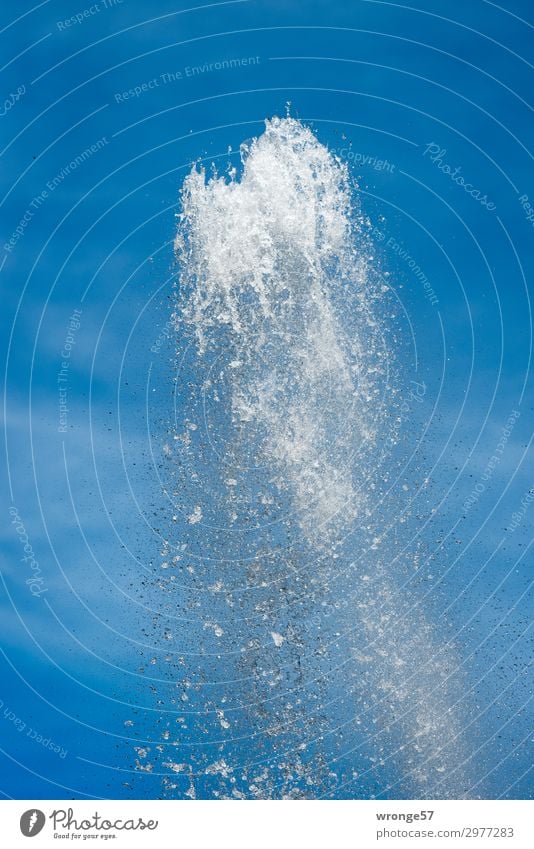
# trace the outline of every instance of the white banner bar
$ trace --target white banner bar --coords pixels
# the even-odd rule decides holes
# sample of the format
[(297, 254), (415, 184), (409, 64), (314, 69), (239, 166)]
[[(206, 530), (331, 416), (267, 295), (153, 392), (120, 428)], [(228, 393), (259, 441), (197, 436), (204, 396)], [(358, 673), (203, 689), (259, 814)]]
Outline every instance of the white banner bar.
[(125, 847), (138, 846), (226, 849), (365, 849), (369, 847), (397, 847), (401, 849), (438, 849), (450, 847), (498, 847), (502, 849), (531, 849), (534, 845), (533, 802), (523, 801), (171, 801), (12, 801), (0, 802), (1, 846), (8, 848), (23, 846), (46, 847), (70, 844)]

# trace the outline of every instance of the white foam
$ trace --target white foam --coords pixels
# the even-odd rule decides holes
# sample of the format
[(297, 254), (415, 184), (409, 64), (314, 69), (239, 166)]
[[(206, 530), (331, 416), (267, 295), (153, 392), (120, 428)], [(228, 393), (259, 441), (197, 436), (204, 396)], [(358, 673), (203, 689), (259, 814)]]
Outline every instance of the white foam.
[[(243, 152), (242, 178), (217, 176), (207, 179), (204, 170), (193, 169), (184, 182), (183, 211), (175, 245), (181, 266), (182, 309), (179, 317), (194, 327), (201, 353), (220, 342), (222, 329), (232, 350), (227, 379), (232, 383), (231, 403), (235, 422), (249, 424), (256, 437), (263, 436), (259, 448), (262, 459), (278, 471), (283, 485), (289, 487), (303, 526), (312, 535), (334, 517), (342, 516), (345, 525), (358, 514), (358, 501), (348, 460), (355, 443), (373, 439), (374, 429), (368, 401), (358, 405), (358, 396), (373, 397), (365, 371), (354, 377), (354, 340), (350, 342), (335, 308), (343, 288), (350, 287), (353, 300), (365, 279), (364, 261), (355, 255), (353, 234), (357, 225), (351, 203), (347, 171), (302, 123), (290, 118), (267, 121), (265, 133)], [(352, 411), (350, 426), (345, 418)]]

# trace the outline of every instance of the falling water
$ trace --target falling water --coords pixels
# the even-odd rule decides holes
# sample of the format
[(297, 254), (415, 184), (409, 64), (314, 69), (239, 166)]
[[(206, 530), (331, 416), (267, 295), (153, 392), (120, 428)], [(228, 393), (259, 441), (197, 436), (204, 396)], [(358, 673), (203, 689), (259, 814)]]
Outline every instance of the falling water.
[[(182, 403), (175, 426), (176, 463), (171, 455), (174, 508), (184, 520), (169, 533), (163, 552), (165, 563), (190, 572), (208, 596), (203, 608), (195, 595), (187, 606), (197, 611), (205, 638), (223, 660), (204, 674), (220, 683), (207, 694), (199, 672), (197, 705), (207, 714), (201, 733), (219, 743), (188, 763), (165, 761), (163, 766), (188, 776), (188, 796), (198, 787), (219, 797), (317, 797), (325, 795), (462, 796), (469, 784), (460, 763), (466, 759), (454, 653), (440, 643), (412, 590), (402, 590), (406, 567), (388, 532), (396, 522), (388, 487), (387, 465), (398, 401), (393, 333), (384, 317), (388, 294), (373, 263), (371, 242), (347, 168), (300, 122), (289, 117), (267, 121), (263, 135), (241, 148), (241, 169), (219, 175), (195, 166), (184, 182), (176, 245), (180, 276), (175, 317), (182, 363)], [(169, 794), (183, 792), (168, 779)]]

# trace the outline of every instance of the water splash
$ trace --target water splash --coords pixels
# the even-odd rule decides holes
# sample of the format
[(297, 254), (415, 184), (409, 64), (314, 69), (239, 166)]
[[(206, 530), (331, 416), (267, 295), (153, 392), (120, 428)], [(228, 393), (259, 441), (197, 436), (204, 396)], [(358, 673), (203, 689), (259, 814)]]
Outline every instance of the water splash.
[[(384, 339), (393, 336), (382, 319), (385, 289), (372, 261), (372, 248), (347, 168), (305, 126), (291, 117), (267, 121), (263, 135), (241, 148), (241, 167), (219, 176), (194, 167), (184, 182), (176, 245), (180, 274), (175, 321), (182, 351), (193, 349), (192, 378), (183, 389), (183, 417), (174, 438), (180, 442), (180, 463), (174, 466), (174, 507), (183, 511), (188, 542), (179, 545), (171, 532), (164, 548), (165, 564), (195, 556), (205, 564), (186, 567), (210, 589), (202, 631), (230, 646), (239, 646), (238, 660), (228, 659), (226, 693), (203, 700), (205, 714), (214, 714), (228, 740), (192, 764), (162, 763), (188, 775), (187, 795), (195, 794), (195, 775), (206, 792), (221, 797), (312, 797), (338, 794), (349, 785), (353, 795), (427, 796), (439, 783), (439, 796), (462, 796), (468, 783), (463, 767), (462, 714), (456, 706), (458, 682), (454, 654), (439, 643), (414, 594), (401, 589), (406, 574), (387, 528), (395, 523), (386, 465), (398, 393), (391, 375), (394, 359)], [(213, 726), (208, 720), (202, 734), (213, 736)], [(218, 624), (225, 603), (229, 621)], [(240, 733), (249, 743), (238, 746)]]
[[(276, 473), (280, 488), (288, 488), (305, 533), (312, 536), (328, 533), (325, 526), (334, 521), (340, 531), (361, 511), (360, 481), (353, 481), (352, 455), (376, 439), (376, 387), (370, 377), (378, 372), (371, 351), (376, 349), (369, 307), (368, 273), (362, 253), (355, 250), (356, 238), (363, 240), (361, 220), (352, 206), (347, 169), (296, 119), (267, 121), (265, 133), (249, 148), (242, 148), (243, 172), (240, 180), (232, 170), (229, 180), (194, 170), (184, 182), (183, 213), (175, 246), (183, 273), (181, 280), (183, 300), (179, 317), (194, 326), (201, 354), (210, 346), (224, 345), (232, 354), (228, 370), (233, 424), (256, 448), (256, 462), (265, 464)], [(345, 309), (349, 299), (352, 303), (351, 335), (339, 311)], [(364, 359), (374, 368), (367, 370), (360, 365)]]

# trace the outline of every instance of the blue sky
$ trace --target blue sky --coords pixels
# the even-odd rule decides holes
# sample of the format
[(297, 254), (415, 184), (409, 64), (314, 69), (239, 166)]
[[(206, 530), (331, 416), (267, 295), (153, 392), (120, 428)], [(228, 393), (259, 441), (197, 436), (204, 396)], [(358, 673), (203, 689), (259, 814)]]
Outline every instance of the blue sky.
[[(514, 0), (504, 9), (483, 0), (455, 7), (438, 0), (417, 7), (386, 2), (228, 2), (190, 8), (181, 2), (103, 4), (68, 2), (4, 3), (1, 11), (4, 45), (2, 136), (2, 339), (6, 386), (4, 423), (9, 478), (4, 483), (1, 599), (3, 644), (0, 734), (3, 763), (1, 793), (14, 798), (156, 797), (162, 794), (162, 775), (136, 769), (134, 747), (157, 743), (169, 716), (180, 710), (171, 701), (178, 662), (196, 641), (203, 649), (186, 661), (202, 681), (226, 672), (215, 637), (199, 628), (158, 589), (161, 536), (169, 523), (169, 508), (157, 471), (167, 475), (162, 448), (181, 402), (175, 379), (174, 342), (167, 332), (176, 272), (172, 249), (180, 185), (194, 160), (236, 164), (240, 142), (261, 133), (266, 117), (290, 113), (312, 127), (320, 140), (348, 162), (374, 235), (376, 265), (399, 304), (390, 331), (407, 397), (413, 380), (425, 387), (422, 402), (411, 402), (393, 466), (409, 458), (406, 478), (417, 493), (411, 511), (420, 523), (426, 570), (415, 578), (439, 634), (451, 635), (477, 706), (471, 761), (487, 797), (523, 798), (529, 794), (527, 628), (533, 616), (528, 574), (533, 509), (526, 498), (534, 485), (529, 468), (532, 432), (531, 324), (532, 231), (528, 203), (533, 204), (529, 99), (532, 89), (530, 3)], [(42, 594), (32, 595), (28, 585), (29, 567), (8, 510), (15, 505), (43, 576)], [(184, 750), (204, 766), (204, 730), (194, 717), (182, 737)], [(370, 795), (396, 779), (390, 766), (367, 783), (346, 785), (339, 795)], [(238, 739), (224, 749), (239, 764), (270, 753)], [(66, 432), (60, 432), (58, 373), (66, 373)], [(190, 698), (193, 711), (213, 704), (201, 687)], [(211, 797), (218, 780), (211, 775), (199, 781), (198, 794)], [(418, 265), (438, 299), (431, 303), (413, 269)], [(490, 474), (487, 470), (514, 410), (513, 423)], [(64, 757), (34, 738), (31, 729), (68, 753)], [(184, 795), (189, 783), (180, 775), (175, 795)], [(340, 782), (355, 767), (348, 758)], [(173, 627), (172, 660), (165, 662)], [(207, 738), (218, 741), (216, 722)], [(350, 704), (338, 709), (349, 718)]]

